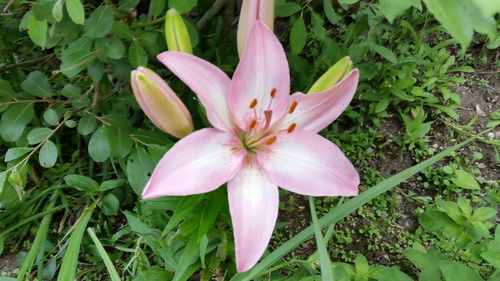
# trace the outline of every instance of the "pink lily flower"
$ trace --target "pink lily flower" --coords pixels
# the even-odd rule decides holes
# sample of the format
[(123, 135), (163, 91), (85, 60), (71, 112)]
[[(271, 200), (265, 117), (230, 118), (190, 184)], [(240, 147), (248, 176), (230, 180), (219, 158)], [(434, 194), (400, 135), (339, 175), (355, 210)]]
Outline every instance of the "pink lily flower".
[(206, 61), (191, 55), (179, 52), (163, 52), (157, 58), (193, 90), (205, 107), (209, 121), (215, 127), (198, 130), (177, 142), (164, 156), (158, 164), (142, 194), (145, 199), (167, 196), (180, 196), (210, 192), (227, 182), (228, 198), (234, 233), (237, 269), (240, 272), (249, 270), (259, 259), (267, 247), (277, 219), (279, 199), (278, 186), (295, 193), (314, 196), (357, 196), (360, 179), (357, 171), (336, 145), (316, 133), (326, 127), (342, 113), (353, 98), (357, 86), (359, 73), (356, 68), (335, 86), (321, 93), (310, 95), (298, 93), (289, 96), (290, 78), (286, 56), (282, 46), (271, 30), (262, 21), (257, 21), (252, 30), (240, 62), (231, 80), (223, 71)]

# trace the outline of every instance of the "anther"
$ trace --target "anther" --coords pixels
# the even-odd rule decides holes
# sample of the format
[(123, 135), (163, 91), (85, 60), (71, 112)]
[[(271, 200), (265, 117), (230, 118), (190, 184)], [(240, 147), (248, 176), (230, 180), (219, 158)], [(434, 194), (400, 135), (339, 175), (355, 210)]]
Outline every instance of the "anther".
[(251, 103), (249, 104), (249, 108), (252, 109), (256, 107), (257, 103), (257, 99), (253, 99)]
[(298, 104), (297, 101), (293, 101), (290, 106), (288, 112), (290, 114), (294, 112)]
[(273, 137), (268, 138), (265, 143), (268, 145), (272, 145), (277, 139), (277, 137), (275, 136), (271, 136)]
[(296, 123), (292, 123), (288, 128), (287, 132), (290, 133), (291, 133), (295, 130), (296, 126)]
[(275, 98), (277, 90), (275, 89), (277, 88), (272, 88), (271, 93), (270, 94), (271, 98)]
[(257, 121), (258, 120), (255, 119), (251, 120), (251, 121), (249, 125), (249, 129), (254, 129), (257, 123)]

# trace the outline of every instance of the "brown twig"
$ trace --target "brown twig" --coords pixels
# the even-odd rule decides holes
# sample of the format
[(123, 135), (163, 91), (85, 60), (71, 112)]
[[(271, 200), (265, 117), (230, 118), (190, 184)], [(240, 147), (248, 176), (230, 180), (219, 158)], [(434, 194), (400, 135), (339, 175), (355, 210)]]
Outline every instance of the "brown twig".
[(216, 0), (212, 6), (202, 17), (196, 24), (197, 29), (202, 29), (212, 18), (216, 16), (221, 9), (227, 4), (228, 0)]
[(45, 56), (31, 60), (13, 64), (8, 65), (1, 67), (0, 68), (0, 73), (8, 70), (16, 68), (21, 67), (29, 66), (35, 64), (39, 62), (45, 62), (47, 61), (54, 56), (54, 54), (50, 54)]

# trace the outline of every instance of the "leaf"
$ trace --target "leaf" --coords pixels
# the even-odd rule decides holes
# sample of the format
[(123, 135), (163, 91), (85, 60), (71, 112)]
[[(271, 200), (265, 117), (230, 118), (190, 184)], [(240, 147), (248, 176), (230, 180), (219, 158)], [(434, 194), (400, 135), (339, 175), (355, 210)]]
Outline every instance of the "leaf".
[(162, 0), (151, 0), (150, 2), (148, 14), (149, 17), (155, 17), (161, 14), (162, 13), (165, 6), (166, 1)]
[(97, 251), (101, 257), (105, 265), (109, 275), (109, 277), (111, 281), (119, 281), (121, 280), (118, 273), (111, 260), (101, 243), (97, 237), (93, 229), (94, 228), (88, 227), (87, 229), (87, 233), (89, 234), (97, 249)]
[(107, 191), (118, 187), (121, 186), (126, 183), (126, 180), (124, 179), (116, 179), (114, 180), (107, 180), (101, 183), (100, 188), (101, 191)]
[(170, 280), (173, 278), (173, 274), (167, 271), (163, 268), (159, 266), (153, 266), (138, 274), (138, 276), (132, 281), (145, 281), (166, 280)]
[(138, 43), (134, 41), (130, 46), (128, 56), (129, 54), (129, 60), (132, 66), (135, 67), (142, 66), (146, 66), (148, 61), (148, 59), (147, 55), (143, 49)]
[(461, 45), (463, 49), (466, 49), (469, 45), (472, 39), (473, 31), (473, 25), (472, 18), (470, 18), (465, 5), (462, 0), (423, 0), (429, 10), (434, 16), (446, 29)]
[(37, 144), (40, 143), (46, 139), (52, 132), (52, 130), (48, 128), (42, 127), (40, 128), (35, 128), (30, 131), (27, 136), (28, 143), (31, 145)]
[(112, 59), (120, 59), (124, 57), (126, 53), (126, 48), (124, 43), (117, 37), (113, 37), (106, 41), (105, 47), (106, 45), (106, 49), (105, 51), (107, 56)]
[(56, 22), (60, 22), (62, 20), (63, 16), (63, 0), (57, 0), (54, 4), (54, 5), (52, 9), (52, 15), (56, 21)]
[[(191, 236), (187, 244), (182, 253), (178, 263), (175, 269), (175, 275), (172, 281), (180, 281), (181, 279), (188, 269), (188, 267), (196, 261), (196, 259), (199, 255), (199, 248), (197, 244), (197, 239), (196, 235), (191, 235)], [(182, 279), (185, 280), (187, 279)]]
[(5, 141), (9, 142), (13, 142), (18, 140), (21, 136), (27, 124), (30, 122), (34, 115), (33, 103), (25, 103), (23, 104), (16, 104), (9, 107), (3, 114), (0, 120), (0, 135)]
[(126, 216), (128, 224), (132, 230), (133, 231), (139, 234), (141, 234), (143, 235), (149, 232), (150, 230), (150, 228), (130, 212), (126, 211), (125, 211), (122, 213)]
[(132, 188), (137, 195), (141, 194), (144, 187), (149, 179), (154, 167), (154, 164), (146, 150), (142, 147), (137, 147), (132, 153), (129, 158), (127, 164), (127, 177), (129, 181)]
[(101, 38), (107, 35), (112, 30), (114, 18), (114, 12), (112, 7), (108, 5), (104, 5), (97, 8), (89, 17), (85, 25), (85, 35), (86, 35), (92, 38)]
[(0, 97), (2, 97), (10, 100), (11, 99), (14, 97), (15, 93), (9, 81), (0, 79)]
[(33, 16), (27, 21), (28, 34), (30, 38), (34, 43), (43, 48), (45, 47), (47, 41), (47, 37), (48, 25), (46, 20), (39, 21)]
[(80, 119), (78, 123), (77, 130), (81, 135), (88, 135), (95, 131), (95, 130), (97, 123), (97, 122), (94, 116), (90, 115), (86, 115)]
[(89, 221), (96, 206), (96, 204), (94, 203), (84, 211), (73, 227), (73, 230), (69, 239), (68, 246), (63, 257), (57, 281), (62, 281), (75, 280), (75, 276), (81, 244), (85, 229)]
[(197, 0), (169, 0), (168, 2), (169, 8), (175, 8), (180, 14), (184, 14), (190, 12), (197, 4)]
[(30, 73), (26, 79), (21, 83), (21, 88), (25, 91), (35, 96), (40, 97), (49, 97), (53, 95), (51, 87), (47, 78), (41, 71), (35, 71)]
[(480, 221), (486, 221), (491, 219), (496, 216), (497, 212), (496, 209), (487, 207), (480, 207), (476, 209), (475, 209), (472, 216), (471, 220)]
[(488, 251), (481, 253), (481, 257), (485, 260), (490, 264), (494, 266), (496, 269), (500, 269), (500, 249), (497, 249), (499, 250), (494, 252), (492, 251)]
[(78, 0), (66, 0), (65, 2), (67, 11), (69, 16), (74, 23), (82, 25), (84, 24), (85, 17), (84, 13), (85, 13), (83, 4)]
[(331, 260), (330, 260), (329, 256), (319, 222), (316, 211), (316, 209), (313, 197), (309, 197), (309, 204), (311, 215), (312, 220), (312, 224), (315, 234), (316, 242), (320, 259), (321, 277), (323, 281), (329, 281), (333, 280)]
[[(453, 152), (459, 149), (474, 140), (474, 137), (463, 142), (450, 147), (436, 155), (409, 168), (398, 173), (361, 193), (352, 199), (332, 209), (319, 220), (321, 228), (323, 228), (339, 221), (376, 197), (390, 190), (407, 179), (429, 167), (433, 164), (448, 156)], [(230, 279), (231, 281), (252, 280), (259, 275), (265, 270), (301, 244), (314, 234), (314, 230), (312, 225), (305, 229), (287, 241), (265, 257), (250, 270), (244, 273), (239, 273), (235, 275)]]
[(454, 174), (455, 176), (452, 180), (452, 182), (460, 188), (465, 189), (476, 190), (480, 189), (480, 187), (474, 176), (467, 172), (459, 169), (460, 170), (456, 170)]
[(389, 49), (383, 46), (377, 44), (373, 44), (372, 43), (371, 48), (381, 56), (388, 60), (389, 61), (394, 64), (398, 64), (398, 60), (395, 54)]
[[(18, 276), (18, 280), (30, 280), (29, 276), (25, 276), (32, 271), (31, 270), (36, 259), (39, 254), (39, 251), (43, 252), (42, 248), (47, 236), (49, 230), (50, 224), (52, 217), (52, 213), (48, 213), (50, 214), (45, 215), (42, 220), (38, 229), (35, 237), (32, 243), (31, 242), (31, 247), (28, 254), (24, 260), (23, 264), (19, 271)], [(49, 202), (47, 209), (53, 209), (57, 198), (57, 193), (54, 193)]]
[(94, 161), (98, 162), (102, 162), (106, 161), (110, 157), (111, 151), (110, 145), (104, 129), (104, 127), (100, 127), (97, 131), (95, 131), (90, 140), (88, 146), (88, 150), (89, 154)]
[(474, 270), (462, 264), (454, 262), (444, 261), (439, 264), (439, 267), (443, 275), (445, 281), (484, 281), (480, 274)]
[(129, 154), (133, 145), (133, 141), (129, 136), (127, 131), (123, 127), (113, 125), (105, 128), (105, 132), (111, 149), (111, 156), (115, 157), (122, 158)]
[(325, 15), (330, 22), (331, 24), (335, 24), (339, 22), (342, 18), (336, 13), (332, 5), (333, 4), (331, 0), (323, 0), (323, 7), (325, 14)]
[[(3, 190), (7, 176), (7, 171), (2, 171), (4, 172), (0, 172), (0, 195), (3, 191)], [(0, 255), (2, 254), (2, 250), (1, 250), (3, 242), (4, 241), (0, 241)], [(1, 240), (2, 240), (1, 236), (0, 239)]]
[(390, 0), (379, 0), (379, 7), (381, 11), (390, 23), (392, 24), (395, 18), (400, 15), (405, 11), (412, 6), (414, 6), (418, 8), (420, 7), (421, 8), (420, 0), (400, 0), (396, 1)]
[(109, 216), (115, 216), (118, 214), (120, 205), (119, 201), (116, 197), (116, 196), (110, 193), (111, 194), (108, 194), (103, 198), (101, 202), (101, 206), (100, 206), (104, 215)]
[(92, 179), (85, 176), (73, 174), (71, 174), (66, 176), (65, 175), (64, 179), (67, 185), (81, 191), (89, 193), (95, 193), (99, 192), (100, 188), (98, 183)]
[(43, 116), (45, 121), (46, 122), (50, 125), (54, 126), (59, 125), (59, 117), (56, 111), (50, 108), (49, 108), (44, 112)]
[(94, 60), (97, 56), (97, 51), (90, 52), (83, 50), (79, 50), (74, 52), (66, 54), (62, 58), (62, 62), (60, 66), (60, 71), (69, 78), (72, 78), (78, 74), (84, 69), (86, 68), (88, 64)]
[(39, 153), (39, 162), (42, 167), (49, 168), (54, 166), (57, 160), (58, 152), (56, 145), (51, 141), (47, 140), (42, 146)]
[(358, 0), (338, 0), (339, 5), (340, 4), (347, 5), (354, 4), (360, 1)]
[(104, 65), (101, 61), (95, 60), (94, 60), (88, 64), (87, 69), (88, 73), (90, 77), (95, 83), (99, 82), (102, 78), (104, 73)]
[(280, 1), (276, 1), (275, 8), (277, 17), (289, 17), (295, 14), (301, 10), (301, 7), (297, 3)]
[(302, 17), (299, 17), (294, 23), (291, 30), (290, 35), (290, 40), (291, 50), (292, 54), (293, 54), (297, 55), (301, 53), (306, 44), (307, 36), (307, 32), (306, 27), (304, 21)]
[(6, 162), (14, 160), (24, 155), (33, 150), (33, 148), (23, 147), (20, 147), (16, 148), (11, 148), (7, 150), (4, 161)]
[(221, 203), (224, 199), (225, 194), (222, 193), (217, 190), (217, 191), (209, 194), (204, 208), (201, 215), (200, 220), (198, 231), (198, 241), (211, 229), (215, 222), (218, 214), (222, 207)]

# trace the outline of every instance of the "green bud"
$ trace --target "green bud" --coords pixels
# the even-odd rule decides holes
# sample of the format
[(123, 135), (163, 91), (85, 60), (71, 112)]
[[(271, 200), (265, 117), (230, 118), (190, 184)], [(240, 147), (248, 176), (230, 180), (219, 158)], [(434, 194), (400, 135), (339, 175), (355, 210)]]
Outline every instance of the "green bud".
[(341, 59), (335, 64), (318, 79), (313, 85), (307, 93), (317, 93), (322, 92), (333, 87), (339, 82), (352, 70), (353, 66), (351, 59), (348, 56)]
[(169, 51), (178, 51), (186, 53), (192, 54), (192, 47), (187, 28), (180, 14), (173, 8), (168, 10), (165, 19), (165, 33), (167, 45)]

